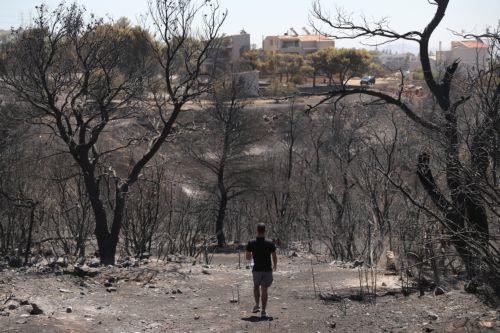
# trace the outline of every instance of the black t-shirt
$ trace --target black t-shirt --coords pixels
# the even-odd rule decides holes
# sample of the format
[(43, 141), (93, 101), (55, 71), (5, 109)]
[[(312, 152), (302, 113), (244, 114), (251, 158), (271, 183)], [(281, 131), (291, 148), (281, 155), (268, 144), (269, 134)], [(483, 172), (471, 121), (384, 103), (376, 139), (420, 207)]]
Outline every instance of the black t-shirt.
[(272, 272), (271, 253), (276, 252), (276, 247), (274, 243), (270, 240), (266, 239), (263, 237), (258, 237), (254, 240), (252, 240), (247, 244), (246, 251), (252, 252), (254, 262), (253, 271), (260, 272)]

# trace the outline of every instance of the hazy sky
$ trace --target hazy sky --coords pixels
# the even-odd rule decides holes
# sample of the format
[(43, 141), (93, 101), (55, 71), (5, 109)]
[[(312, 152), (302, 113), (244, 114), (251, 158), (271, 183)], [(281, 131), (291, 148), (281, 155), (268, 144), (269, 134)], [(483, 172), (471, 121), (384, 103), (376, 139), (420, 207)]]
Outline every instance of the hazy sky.
[[(311, 0), (220, 0), (223, 7), (229, 11), (229, 15), (223, 29), (226, 34), (235, 34), (244, 28), (252, 37), (252, 42), (261, 47), (262, 36), (280, 34), (284, 33), (288, 28), (293, 27), (300, 32), (303, 26), (308, 26), (308, 17), (311, 7)], [(332, 10), (337, 6), (355, 14), (364, 14), (369, 18), (389, 17), (394, 28), (403, 31), (417, 28), (422, 29), (432, 16), (435, 7), (428, 4), (427, 0), (322, 0), (323, 6)], [(444, 49), (449, 48), (450, 40), (455, 39), (448, 29), (471, 32), (483, 32), (487, 26), (497, 26), (500, 16), (500, 0), (450, 0), (450, 4), (445, 18), (435, 35), (431, 43), (432, 48), (437, 48), (438, 42), (442, 40)], [(122, 16), (127, 16), (135, 23), (140, 15), (146, 12), (147, 6), (147, 0), (77, 0), (77, 2), (84, 4), (86, 8), (99, 16), (103, 16), (107, 14), (116, 19)], [(34, 12), (34, 6), (40, 3), (40, 0), (0, 0), (0, 29), (5, 29), (25, 23), (29, 20), (30, 14)], [(341, 40), (336, 43), (340, 47), (360, 46), (357, 42)], [(399, 48), (403, 47), (408, 50), (414, 50), (414, 46), (408, 42), (403, 45), (399, 44)], [(53, 7), (60, 0), (47, 0), (44, 2)]]

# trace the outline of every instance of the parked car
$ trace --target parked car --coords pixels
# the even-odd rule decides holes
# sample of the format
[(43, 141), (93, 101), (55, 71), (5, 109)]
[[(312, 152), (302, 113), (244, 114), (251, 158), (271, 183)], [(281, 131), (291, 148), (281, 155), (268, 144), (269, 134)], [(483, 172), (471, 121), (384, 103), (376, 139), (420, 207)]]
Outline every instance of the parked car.
[(365, 76), (361, 78), (360, 85), (370, 85), (375, 84), (376, 79), (375, 78), (374, 76)]

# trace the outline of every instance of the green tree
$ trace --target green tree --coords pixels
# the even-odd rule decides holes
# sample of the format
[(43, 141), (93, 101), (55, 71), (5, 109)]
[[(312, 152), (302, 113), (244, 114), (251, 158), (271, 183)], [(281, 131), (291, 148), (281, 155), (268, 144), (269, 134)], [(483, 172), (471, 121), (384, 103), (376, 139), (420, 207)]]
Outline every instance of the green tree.
[(372, 61), (372, 57), (366, 50), (351, 48), (345, 49), (337, 49), (335, 56), (331, 61), (336, 63), (334, 67), (338, 68), (339, 79), (342, 84), (344, 84), (350, 79), (355, 76), (359, 76), (364, 74), (367, 70)]
[(352, 76), (361, 75), (367, 70), (372, 61), (371, 55), (365, 50), (350, 48), (344, 49), (326, 48), (318, 51), (308, 56), (308, 60), (311, 66), (314, 70), (314, 74), (313, 85), (315, 86), (315, 76), (320, 73), (328, 77), (330, 86), (333, 82), (334, 76), (338, 75), (342, 84), (345, 84)]
[(244, 71), (261, 70), (261, 68), (263, 64), (260, 58), (261, 58), (260, 52), (257, 50), (249, 50), (244, 52), (241, 56), (239, 60), (239, 65), (240, 69)]
[(370, 75), (374, 75), (378, 77), (380, 77), (386, 75), (387, 71), (384, 67), (379, 64), (373, 62), (371, 63), (370, 63), (367, 69), (370, 74)]
[[(313, 81), (316, 81), (314, 80), (315, 76), (314, 75), (315, 71), (313, 67), (307, 62), (304, 62), (304, 63), (300, 69), (299, 73), (299, 77), (303, 79), (305, 77), (309, 77), (313, 76)], [(315, 86), (315, 82), (313, 82), (314, 87)]]
[(325, 48), (309, 55), (308, 60), (310, 64), (314, 71), (313, 76), (313, 86), (316, 86), (316, 76), (319, 74), (323, 74), (329, 78), (329, 84), (330, 86), (333, 80), (333, 76), (338, 72), (338, 68), (335, 61), (336, 49), (332, 48)]
[(272, 73), (275, 75), (279, 74), (280, 82), (283, 82), (283, 77), (285, 77), (287, 83), (292, 78), (301, 72), (300, 70), (304, 62), (304, 57), (298, 54), (284, 53), (279, 53), (271, 56), (269, 60), (268, 65)]

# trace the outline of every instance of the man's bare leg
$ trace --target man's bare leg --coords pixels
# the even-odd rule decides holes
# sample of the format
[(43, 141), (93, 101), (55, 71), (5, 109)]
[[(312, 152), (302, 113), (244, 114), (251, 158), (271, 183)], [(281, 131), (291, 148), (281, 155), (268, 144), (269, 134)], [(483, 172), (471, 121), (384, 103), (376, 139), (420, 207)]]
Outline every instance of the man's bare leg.
[(268, 287), (261, 286), (262, 304), (262, 313), (266, 313), (266, 310), (268, 298)]
[(255, 305), (257, 306), (259, 305), (260, 295), (260, 291), (259, 286), (254, 286), (254, 291)]

